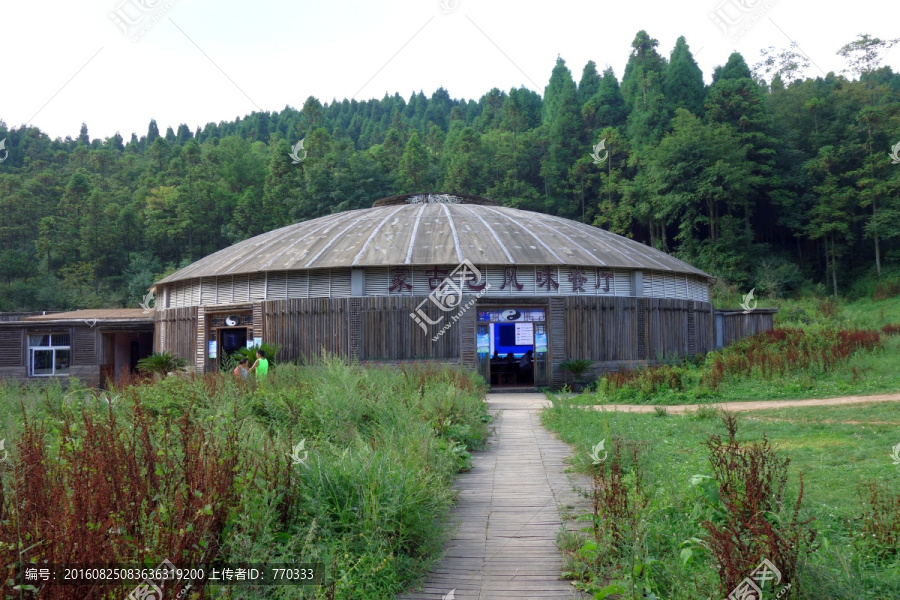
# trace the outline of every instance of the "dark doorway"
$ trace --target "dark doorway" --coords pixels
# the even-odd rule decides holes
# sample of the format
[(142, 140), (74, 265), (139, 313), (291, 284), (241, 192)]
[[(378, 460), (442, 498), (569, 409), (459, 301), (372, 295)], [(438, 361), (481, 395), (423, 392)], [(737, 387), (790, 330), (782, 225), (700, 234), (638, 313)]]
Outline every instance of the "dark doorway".
[(219, 334), (221, 349), (220, 361), (226, 357), (230, 357), (239, 350), (247, 346), (247, 328), (231, 328), (229, 329), (220, 329)]
[(130, 371), (134, 374), (137, 370), (137, 366), (138, 360), (142, 358), (140, 351), (140, 344), (138, 340), (132, 340), (130, 346)]

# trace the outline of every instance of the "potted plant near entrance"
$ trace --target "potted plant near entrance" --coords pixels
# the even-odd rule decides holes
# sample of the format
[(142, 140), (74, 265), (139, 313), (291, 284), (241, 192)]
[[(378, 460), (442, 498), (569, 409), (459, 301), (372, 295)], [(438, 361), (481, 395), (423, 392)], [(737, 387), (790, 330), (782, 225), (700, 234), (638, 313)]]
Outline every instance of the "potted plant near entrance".
[(571, 373), (574, 379), (572, 383), (573, 390), (580, 393), (585, 388), (583, 377), (593, 365), (592, 361), (587, 359), (567, 359), (560, 364), (561, 368)]
[(179, 357), (173, 354), (166, 352), (156, 352), (151, 355), (137, 361), (137, 367), (139, 371), (152, 377), (158, 380), (166, 374), (179, 371), (188, 365), (188, 360)]

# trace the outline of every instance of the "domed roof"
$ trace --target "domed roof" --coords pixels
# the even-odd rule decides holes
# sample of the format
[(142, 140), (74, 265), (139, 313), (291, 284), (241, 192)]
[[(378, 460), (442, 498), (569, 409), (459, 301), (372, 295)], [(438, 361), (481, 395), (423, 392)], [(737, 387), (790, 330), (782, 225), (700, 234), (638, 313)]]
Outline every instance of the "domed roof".
[(486, 198), (456, 195), (405, 195), (378, 200), (372, 208), (342, 212), (294, 224), (253, 237), (214, 253), (164, 278), (160, 283), (203, 277), (273, 271), (344, 267), (378, 267), (392, 265), (440, 265), (457, 264), (467, 259), (476, 265), (572, 265), (665, 271), (710, 276), (686, 263), (651, 247), (595, 227), (559, 217), (499, 206)]

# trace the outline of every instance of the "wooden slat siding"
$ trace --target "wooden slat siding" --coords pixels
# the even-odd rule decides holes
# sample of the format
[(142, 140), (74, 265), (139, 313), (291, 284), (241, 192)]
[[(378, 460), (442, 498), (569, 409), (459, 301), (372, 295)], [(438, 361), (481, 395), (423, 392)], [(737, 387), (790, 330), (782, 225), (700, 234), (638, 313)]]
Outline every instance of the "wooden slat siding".
[(255, 302), (252, 309), (253, 325), (253, 331), (252, 333), (253, 337), (257, 337), (262, 338), (265, 342), (265, 333), (262, 302)]
[(166, 351), (196, 363), (198, 337), (197, 318), (199, 310), (197, 306), (168, 309), (158, 309), (155, 313), (156, 329), (154, 347), (157, 351)]
[(638, 358), (636, 311), (636, 299), (619, 297), (585, 297), (565, 297), (565, 355), (570, 358), (583, 358), (595, 361), (632, 360)]
[(636, 322), (637, 344), (637, 357), (641, 359), (648, 359), (647, 329), (646, 318), (645, 301), (641, 299), (636, 299)]
[(472, 369), (476, 369), (477, 348), (476, 335), (477, 307), (473, 305), (467, 312), (460, 317), (455, 326), (456, 332), (452, 329), (444, 334), (445, 336), (449, 335), (453, 335), (458, 338), (458, 344), (460, 348), (460, 359), (462, 365)]
[(548, 364), (548, 378), (552, 383), (553, 387), (561, 387), (565, 382), (565, 372), (558, 366), (567, 359), (565, 342), (567, 335), (566, 303), (569, 298), (549, 298), (548, 323), (549, 347), (550, 353)]
[(712, 305), (708, 305), (704, 302), (695, 301), (698, 307), (696, 315), (697, 323), (697, 352), (706, 354), (714, 347), (714, 332), (712, 326)]
[(650, 319), (653, 325), (651, 332), (653, 342), (651, 345), (648, 358), (654, 360), (662, 357), (683, 356), (689, 354), (689, 308), (686, 300), (664, 299), (651, 299), (650, 304)]
[(695, 309), (696, 301), (687, 301), (688, 305), (687, 326), (688, 330), (687, 349), (688, 355), (694, 356), (697, 352), (697, 339), (696, 341), (697, 326), (696, 311)]
[(665, 351), (669, 341), (664, 339), (660, 332), (662, 324), (660, 323), (659, 300), (655, 298), (645, 298), (647, 312), (645, 318), (647, 327), (646, 342), (647, 359), (654, 359), (661, 355)]
[(763, 331), (767, 331), (773, 329), (773, 313), (769, 312), (754, 312), (756, 311), (745, 314), (741, 312), (727, 312), (723, 314), (724, 342), (725, 347), (742, 338), (754, 335)]
[(0, 330), (0, 367), (22, 367), (25, 365), (24, 358), (24, 328), (20, 329), (14, 329)]
[[(197, 314), (195, 344), (194, 352), (196, 373), (204, 373), (207, 369), (207, 354), (208, 350), (207, 323), (206, 312), (204, 307), (200, 307)], [(217, 355), (221, 351), (221, 347), (217, 347)]]
[(349, 322), (348, 343), (348, 350), (351, 360), (356, 361), (360, 360), (362, 335), (361, 326), (362, 303), (360, 298), (357, 297), (349, 299), (348, 306), (349, 313), (347, 318)]
[(97, 357), (96, 331), (89, 327), (75, 327), (73, 332), (72, 345), (73, 364), (81, 366), (92, 365), (97, 365)]
[[(442, 312), (431, 302), (426, 302), (421, 307), (431, 320), (444, 319), (431, 327), (426, 323), (427, 333), (410, 316), (427, 297), (415, 297), (383, 296), (360, 298), (361, 305), (360, 326), (361, 333), (360, 358), (366, 360), (382, 360), (424, 358), (460, 360), (461, 354), (460, 340), (462, 327), (466, 327), (465, 322), (450, 320), (457, 312)], [(477, 310), (473, 305), (462, 317), (476, 319)], [(431, 340), (449, 323), (450, 327), (434, 341)], [(464, 296), (463, 303), (468, 303), (470, 296)], [(474, 345), (474, 328), (470, 332)]]
[[(585, 297), (566, 297), (565, 353), (567, 357), (588, 359), (594, 362), (593, 371), (595, 375), (605, 371), (618, 369), (621, 364), (633, 368), (656, 362), (657, 356), (685, 355), (691, 353), (691, 313), (694, 320), (694, 351), (706, 352), (714, 341), (709, 325), (710, 320), (709, 303), (677, 299)], [(642, 345), (641, 330), (645, 335)]]
[(281, 349), (278, 355), (279, 361), (310, 360), (319, 355), (324, 351), (347, 358), (349, 346), (349, 298), (336, 299), (316, 298), (291, 298), (293, 299), (269, 301), (262, 303), (262, 327), (265, 334), (264, 341), (280, 345)]

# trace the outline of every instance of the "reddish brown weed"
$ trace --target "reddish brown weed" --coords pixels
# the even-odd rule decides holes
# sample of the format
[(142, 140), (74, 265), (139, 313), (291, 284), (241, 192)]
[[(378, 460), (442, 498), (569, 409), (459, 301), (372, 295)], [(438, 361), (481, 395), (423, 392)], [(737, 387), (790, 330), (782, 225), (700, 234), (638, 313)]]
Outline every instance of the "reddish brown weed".
[[(58, 447), (52, 450), (48, 446), (46, 425), (25, 418), (23, 433), (17, 443), (17, 460), (7, 477), (12, 497), (3, 505), (0, 523), (0, 539), (17, 540), (22, 552), (15, 552), (15, 546), (0, 547), (0, 564), (35, 561), (53, 564), (130, 565), (151, 563), (154, 567), (166, 558), (181, 566), (215, 560), (228, 513), (235, 508), (234, 477), (238, 460), (236, 431), (229, 431), (219, 438), (190, 419), (188, 411), (173, 423), (155, 424), (137, 399), (126, 420), (116, 416), (111, 406), (105, 413), (88, 409), (77, 416), (64, 412)], [(127, 586), (86, 587), (52, 586), (40, 590), (39, 598), (52, 600), (77, 597), (90, 600), (108, 597), (109, 593), (127, 594)]]
[(797, 499), (789, 518), (776, 518), (783, 510), (785, 488), (787, 483), (789, 459), (778, 456), (764, 435), (762, 441), (742, 444), (737, 440), (737, 418), (727, 413), (723, 419), (729, 436), (724, 440), (718, 435), (710, 436), (706, 443), (710, 462), (718, 488), (724, 515), (723, 522), (704, 521), (703, 525), (709, 534), (708, 546), (717, 563), (721, 589), (726, 594), (735, 588), (765, 557), (777, 566), (783, 577), (782, 584), (790, 583), (794, 576), (798, 559), (814, 540), (816, 531), (806, 526), (813, 520), (800, 521), (799, 513), (803, 495), (803, 481), (801, 472)]

